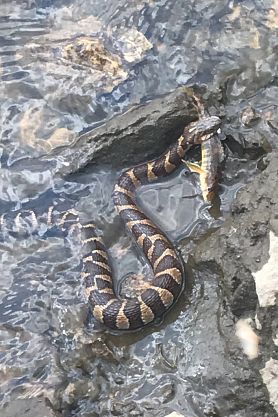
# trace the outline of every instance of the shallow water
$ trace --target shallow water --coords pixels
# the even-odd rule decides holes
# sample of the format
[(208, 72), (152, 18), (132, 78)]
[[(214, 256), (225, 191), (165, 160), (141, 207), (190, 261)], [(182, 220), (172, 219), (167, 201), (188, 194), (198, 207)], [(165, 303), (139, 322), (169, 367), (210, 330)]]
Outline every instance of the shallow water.
[[(275, 110), (277, 105), (275, 78), (277, 63), (276, 37), (277, 23), (277, 6), (275, 2), (179, 1), (62, 1), (56, 2), (35, 0), (23, 3), (18, 1), (6, 2), (0, 5), (0, 55), (1, 145), (0, 212), (14, 218), (19, 209), (30, 208), (41, 214), (56, 201), (59, 212), (75, 206), (83, 219), (92, 219), (103, 233), (114, 260), (114, 268), (117, 281), (133, 272), (149, 272), (115, 213), (111, 200), (111, 194), (115, 180), (123, 167), (113, 170), (108, 166), (90, 167), (65, 179), (53, 178), (49, 169), (42, 170), (39, 158), (45, 155), (51, 162), (53, 151), (60, 146), (70, 144), (77, 133), (100, 124), (135, 104), (168, 92), (185, 83), (206, 84), (210, 91), (221, 90), (226, 113), (224, 132), (242, 143), (252, 130), (241, 123), (239, 115), (247, 105), (254, 105), (260, 117), (256, 131), (271, 144), (276, 134)], [(223, 327), (221, 293), (214, 273), (195, 271), (191, 256), (196, 242), (212, 231), (228, 216), (231, 204), (237, 192), (256, 172), (256, 155), (248, 155), (240, 146), (233, 155), (226, 146), (227, 159), (220, 190), (221, 212), (214, 215), (201, 199), (197, 177), (182, 170), (164, 182), (142, 188), (138, 197), (146, 211), (177, 245), (185, 261), (189, 261), (187, 288), (177, 305), (163, 321), (142, 332), (126, 336), (112, 335), (94, 327), (87, 315), (80, 279), (80, 257), (78, 236), (66, 238), (57, 231), (46, 231), (42, 228), (32, 235), (11, 236), (7, 233), (0, 243), (1, 274), (0, 291), (0, 332), (1, 382), (0, 405), (4, 405), (11, 399), (44, 394), (57, 409), (70, 416), (164, 416), (175, 410), (191, 417), (207, 415), (228, 415), (228, 406), (221, 404), (213, 382), (232, 370), (225, 352), (226, 341)], [(120, 57), (121, 65), (117, 74), (104, 76), (88, 67), (71, 63), (60, 56), (63, 47), (74, 38), (84, 34), (99, 37), (112, 53)], [(126, 43), (132, 34), (132, 42)]]

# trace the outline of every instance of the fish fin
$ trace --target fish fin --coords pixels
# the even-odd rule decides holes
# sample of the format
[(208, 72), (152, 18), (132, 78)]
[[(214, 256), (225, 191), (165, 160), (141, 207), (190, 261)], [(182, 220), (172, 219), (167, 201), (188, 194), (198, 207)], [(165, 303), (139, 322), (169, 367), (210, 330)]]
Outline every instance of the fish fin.
[(204, 174), (205, 172), (201, 167), (201, 166), (195, 163), (187, 162), (185, 162), (187, 166), (190, 170), (192, 172), (194, 172), (200, 174)]

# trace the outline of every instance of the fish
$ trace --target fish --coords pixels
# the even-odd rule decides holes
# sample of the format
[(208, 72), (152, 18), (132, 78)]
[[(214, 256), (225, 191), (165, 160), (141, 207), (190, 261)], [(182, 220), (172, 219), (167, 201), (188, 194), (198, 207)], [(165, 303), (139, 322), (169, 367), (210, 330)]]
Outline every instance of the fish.
[(214, 134), (205, 140), (201, 142), (201, 164), (184, 161), (187, 166), (190, 170), (192, 172), (199, 174), (200, 178), (200, 185), (203, 198), (205, 202), (211, 203), (216, 196), (218, 189), (218, 183), (220, 171), (220, 166), (224, 159), (224, 150), (220, 139), (218, 134)]

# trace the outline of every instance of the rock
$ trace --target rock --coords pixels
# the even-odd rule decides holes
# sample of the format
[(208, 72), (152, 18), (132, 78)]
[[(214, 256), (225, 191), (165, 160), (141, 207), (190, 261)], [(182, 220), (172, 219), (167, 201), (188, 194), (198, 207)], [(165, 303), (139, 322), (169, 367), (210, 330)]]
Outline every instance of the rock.
[(237, 148), (240, 148), (240, 153), (234, 146), (234, 150), (241, 155), (245, 154), (253, 159), (256, 159), (265, 153), (278, 149), (278, 119), (276, 107), (278, 86), (269, 86), (263, 90), (262, 95), (255, 95), (251, 98), (244, 100), (240, 103), (238, 101), (225, 107), (226, 117), (226, 122), (224, 125), (224, 130), (226, 137), (231, 137), (237, 144)]
[(98, 384), (95, 384), (87, 378), (83, 376), (80, 376), (80, 380), (74, 381), (75, 382), (70, 382), (63, 392), (62, 400), (64, 404), (72, 404), (78, 400), (78, 398), (83, 397), (87, 397), (91, 399), (93, 401), (95, 401), (99, 395), (100, 391), (100, 388)]
[(250, 106), (247, 106), (243, 111), (241, 115), (241, 119), (242, 123), (246, 126), (251, 126), (254, 121), (256, 121), (256, 114), (254, 109)]
[(126, 78), (127, 74), (122, 68), (122, 63), (120, 59), (117, 55), (113, 54), (107, 50), (104, 46), (103, 42), (97, 38), (81, 36), (65, 45), (62, 51), (62, 57), (69, 60), (78, 65), (83, 65), (91, 67), (96, 70), (112, 76), (117, 77), (122, 80)]
[(249, 359), (254, 359), (258, 357), (259, 353), (259, 343), (260, 339), (251, 327), (250, 320), (246, 319), (240, 319), (236, 324), (236, 334), (239, 339), (240, 339), (243, 351), (247, 355)]
[(53, 133), (46, 141), (48, 145), (51, 149), (67, 145), (68, 147), (72, 143), (73, 137), (73, 132), (65, 128), (57, 128)]
[(52, 410), (46, 403), (45, 400), (37, 398), (28, 399), (11, 401), (7, 407), (1, 410), (1, 417), (39, 417), (37, 416), (46, 417), (59, 417), (60, 415)]
[[(21, 142), (24, 147), (29, 149), (33, 149), (34, 155), (37, 157), (50, 153), (52, 149), (62, 146), (70, 146), (74, 140), (75, 133), (64, 127), (53, 129), (46, 119), (39, 101), (33, 107), (31, 107), (22, 113), (21, 119), (19, 125)], [(52, 118), (52, 123), (55, 118), (54, 114), (50, 112), (49, 116)], [(43, 131), (46, 137), (41, 137)], [(46, 128), (48, 124), (50, 128)]]
[(269, 260), (260, 270), (253, 274), (255, 281), (256, 285), (256, 289), (258, 296), (260, 306), (264, 307), (276, 304), (278, 293), (278, 277), (277, 270), (278, 248), (278, 237), (271, 230), (269, 233)]
[(121, 52), (126, 62), (131, 63), (137, 62), (142, 59), (145, 53), (152, 48), (152, 45), (145, 36), (134, 27), (122, 31), (116, 39), (115, 43), (115, 47)]
[[(277, 234), (278, 192), (277, 182), (278, 172), (278, 152), (272, 152), (267, 159), (268, 167), (256, 177), (252, 183), (247, 186), (239, 193), (233, 206), (232, 215), (215, 233), (199, 244), (195, 253), (195, 257), (198, 267), (206, 270), (217, 271), (219, 279), (219, 287), (223, 293), (223, 307), (226, 313), (230, 310), (240, 320), (234, 329), (241, 341), (244, 351), (250, 360), (259, 357), (254, 361), (246, 363), (242, 357), (242, 366), (246, 371), (246, 378), (242, 381), (243, 375), (238, 375), (238, 387), (244, 383), (245, 398), (249, 397), (250, 410), (246, 408), (246, 415), (269, 416), (277, 415), (269, 407), (271, 402), (277, 408), (277, 374), (276, 370), (277, 364), (273, 362), (272, 355), (276, 348), (278, 330), (277, 309), (277, 289), (274, 264), (277, 270)], [(270, 401), (266, 398), (263, 406), (263, 389), (261, 385), (261, 374), (269, 392)], [(255, 322), (257, 327), (256, 333), (245, 325), (250, 322)], [(268, 414), (251, 414), (256, 410), (264, 410), (268, 407)], [(266, 281), (271, 284), (266, 291)], [(241, 322), (246, 326), (242, 332)], [(241, 393), (236, 400), (240, 403)], [(273, 373), (269, 370), (273, 364)], [(238, 355), (236, 361), (240, 363)], [(257, 394), (251, 394), (257, 390)], [(264, 278), (264, 283), (260, 282)], [(260, 342), (258, 351), (259, 337)]]
[(272, 224), (276, 219), (276, 214), (278, 211), (278, 190), (277, 186), (278, 164), (278, 153), (272, 153), (269, 157), (269, 163), (267, 168), (247, 187), (240, 192), (233, 206), (232, 215), (219, 230), (208, 239), (200, 244), (196, 254), (196, 260), (204, 262), (214, 262), (222, 269), (225, 279), (223, 283), (231, 304), (233, 312), (236, 316), (240, 316), (246, 312), (252, 311), (256, 308), (257, 302), (257, 297), (254, 279), (252, 273), (256, 273), (267, 261), (269, 257), (269, 232)]
[(264, 382), (266, 385), (268, 389), (270, 397), (270, 400), (277, 412), (278, 412), (278, 360), (271, 359), (265, 364), (265, 368), (261, 370), (261, 372)]
[[(185, 125), (198, 118), (197, 109), (193, 106), (193, 101), (191, 97), (192, 89), (182, 87), (172, 93), (143, 105), (136, 106), (125, 113), (114, 118), (102, 126), (86, 133), (82, 134), (76, 141), (73, 146), (59, 149), (59, 160), (53, 172), (60, 175), (71, 173), (83, 167), (92, 161), (95, 163), (108, 163), (112, 165), (131, 165), (158, 155), (172, 142), (179, 137), (182, 132)], [(51, 159), (53, 163), (53, 153)]]

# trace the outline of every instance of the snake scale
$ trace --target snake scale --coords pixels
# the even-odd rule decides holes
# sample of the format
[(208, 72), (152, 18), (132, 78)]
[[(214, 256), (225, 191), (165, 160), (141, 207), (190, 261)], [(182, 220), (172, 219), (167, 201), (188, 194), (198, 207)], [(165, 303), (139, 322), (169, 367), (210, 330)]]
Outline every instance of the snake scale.
[[(115, 293), (111, 268), (108, 253), (101, 237), (97, 235), (96, 227), (91, 223), (81, 223), (77, 213), (73, 210), (67, 210), (59, 222), (60, 226), (76, 227), (81, 230), (82, 250), (82, 277), (85, 287), (85, 293), (94, 318), (110, 329), (117, 330), (132, 330), (141, 328), (159, 318), (170, 308), (180, 295), (185, 278), (183, 264), (176, 250), (165, 234), (150, 220), (138, 206), (136, 200), (136, 190), (142, 185), (151, 183), (166, 177), (176, 170), (180, 165), (186, 152), (191, 145), (204, 143), (214, 136), (220, 125), (220, 119), (215, 116), (204, 116), (186, 126), (181, 137), (168, 148), (160, 157), (136, 166), (122, 173), (115, 186), (113, 194), (114, 205), (125, 225), (134, 238), (136, 243), (145, 256), (153, 271), (153, 279), (145, 283), (145, 287), (138, 296), (130, 298), (121, 298)], [(54, 212), (53, 206), (48, 209), (47, 218), (47, 225), (51, 227), (54, 223)], [(34, 229), (38, 223), (34, 211), (28, 210)], [(17, 226), (20, 222), (21, 211), (14, 220)], [(4, 223), (4, 215), (0, 220), (0, 228)]]

